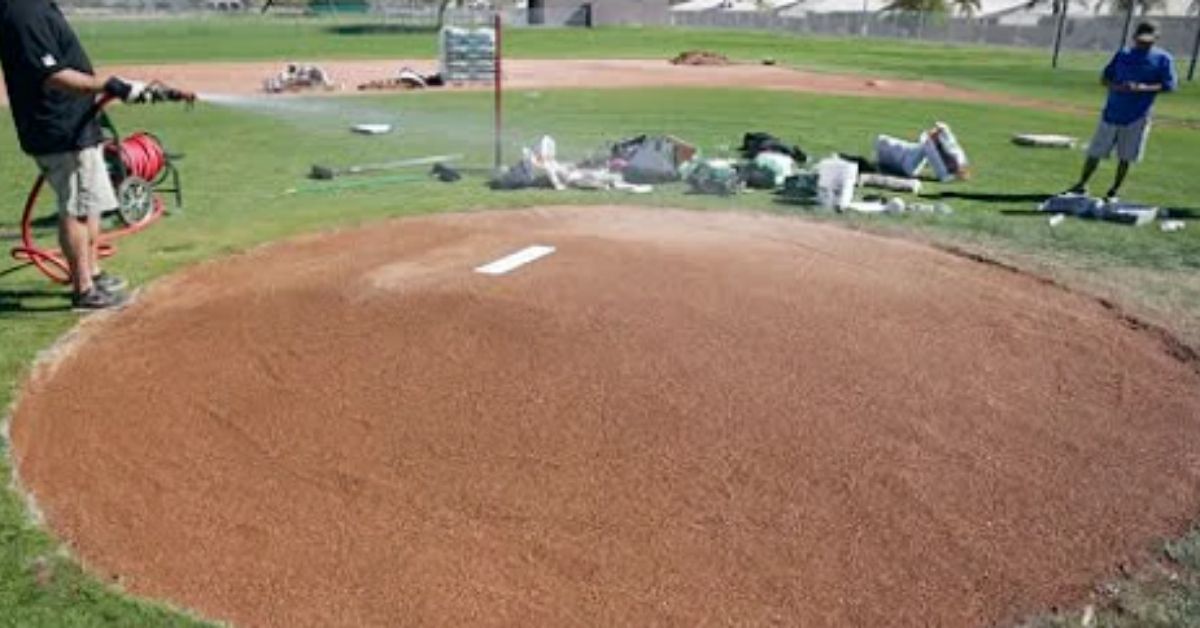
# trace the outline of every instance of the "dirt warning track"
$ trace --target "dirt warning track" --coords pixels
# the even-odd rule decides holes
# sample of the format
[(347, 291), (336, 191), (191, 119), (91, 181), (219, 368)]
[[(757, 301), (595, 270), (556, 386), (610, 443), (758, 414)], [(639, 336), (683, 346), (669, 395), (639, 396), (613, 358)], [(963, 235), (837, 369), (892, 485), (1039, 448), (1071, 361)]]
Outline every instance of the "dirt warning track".
[[(963, 89), (936, 82), (798, 70), (786, 67), (749, 64), (698, 67), (673, 65), (665, 60), (634, 59), (554, 60), (504, 59), (504, 87), (517, 90), (687, 87), (760, 89), (833, 95), (986, 103), (1043, 108), (1064, 108), (1060, 105), (1003, 93)], [(278, 73), (286, 63), (259, 61), (107, 66), (98, 70), (99, 75), (111, 74), (157, 80), (189, 88), (201, 94), (225, 94), (259, 95), (265, 98), (287, 98), (295, 95), (268, 95), (263, 92), (263, 80)], [(295, 94), (310, 97), (381, 93), (377, 91), (357, 92), (356, 85), (394, 77), (400, 68), (409, 67), (428, 72), (436, 71), (437, 63), (427, 59), (403, 60), (331, 60), (318, 63), (343, 87), (337, 91), (306, 91)], [(471, 88), (455, 87), (450, 89), (492, 89), (490, 85)], [(4, 91), (0, 84), (0, 104), (6, 103)]]
[[(123, 313), (89, 320), (65, 356), (35, 372), (14, 413), (15, 466), (54, 529), (91, 569), (141, 594), (163, 598), (243, 626), (630, 625), (979, 626), (1077, 601), (1160, 535), (1180, 533), (1200, 508), (1200, 376), (1147, 335), (1087, 298), (1019, 274), (915, 245), (779, 217), (621, 208), (550, 209), (412, 218), (283, 243), (194, 268), (159, 283)], [(533, 245), (547, 246), (499, 275), (473, 271)]]

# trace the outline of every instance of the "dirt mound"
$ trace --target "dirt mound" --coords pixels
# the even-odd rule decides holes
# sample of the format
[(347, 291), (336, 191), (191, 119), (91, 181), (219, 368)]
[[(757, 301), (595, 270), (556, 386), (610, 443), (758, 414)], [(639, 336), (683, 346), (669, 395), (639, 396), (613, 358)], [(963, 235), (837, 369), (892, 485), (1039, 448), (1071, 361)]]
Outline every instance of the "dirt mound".
[[(138, 593), (161, 597), (242, 626), (499, 625), (629, 625), (980, 626), (1077, 600), (1160, 535), (1180, 533), (1200, 506), (1200, 375), (1104, 305), (1009, 270), (913, 245), (777, 217), (615, 208), (559, 209), (413, 218), (279, 244), (189, 270), (156, 286), (125, 311), (90, 325), (55, 369), (39, 369), (22, 395), (12, 426), (15, 465), (54, 528), (93, 569)], [(537, 243), (558, 250), (508, 274), (488, 277), (471, 269)]]
[(669, 61), (674, 65), (703, 66), (722, 66), (731, 64), (731, 60), (724, 55), (714, 52), (702, 50), (690, 50), (681, 53)]

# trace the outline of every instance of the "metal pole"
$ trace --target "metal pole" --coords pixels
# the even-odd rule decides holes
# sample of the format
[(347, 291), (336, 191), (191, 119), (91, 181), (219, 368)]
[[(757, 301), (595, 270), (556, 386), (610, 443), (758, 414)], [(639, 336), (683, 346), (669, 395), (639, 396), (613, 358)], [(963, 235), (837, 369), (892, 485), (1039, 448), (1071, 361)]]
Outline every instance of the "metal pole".
[(498, 172), (502, 165), (502, 64), (502, 20), (501, 15), (498, 11), (494, 17), (495, 40), (494, 74), (494, 168)]
[(1054, 45), (1052, 61), (1052, 68), (1057, 69), (1065, 24), (1070, 0), (1056, 0), (1058, 7), (1058, 21), (1054, 41)]
[(1117, 50), (1122, 49), (1129, 38), (1134, 12), (1139, 0), (1128, 0), (1129, 3), (1122, 32), (1122, 38), (1117, 47)]
[(1200, 56), (1200, 14), (1197, 15), (1197, 23), (1196, 36), (1192, 52), (1188, 75), (1189, 82), (1194, 80), (1197, 63), (1197, 57)]

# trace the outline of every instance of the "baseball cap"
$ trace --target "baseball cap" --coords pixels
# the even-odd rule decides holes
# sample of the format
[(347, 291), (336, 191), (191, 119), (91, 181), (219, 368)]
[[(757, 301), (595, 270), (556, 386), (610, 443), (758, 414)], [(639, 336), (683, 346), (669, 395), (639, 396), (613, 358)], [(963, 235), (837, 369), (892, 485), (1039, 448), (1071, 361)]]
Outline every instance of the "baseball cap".
[(1158, 32), (1157, 26), (1151, 22), (1142, 22), (1137, 25), (1134, 34), (1134, 40), (1139, 42), (1148, 43), (1153, 43), (1157, 40)]

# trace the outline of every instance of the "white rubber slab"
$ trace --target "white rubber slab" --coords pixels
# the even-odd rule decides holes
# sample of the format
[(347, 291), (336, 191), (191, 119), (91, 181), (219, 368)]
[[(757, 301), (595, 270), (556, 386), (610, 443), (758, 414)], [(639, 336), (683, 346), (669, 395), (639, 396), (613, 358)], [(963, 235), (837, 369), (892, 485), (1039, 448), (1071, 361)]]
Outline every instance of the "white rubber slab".
[(505, 274), (555, 252), (556, 248), (552, 246), (540, 245), (533, 245), (482, 266), (476, 268), (475, 272), (493, 276)]
[(356, 133), (367, 135), (380, 135), (390, 133), (392, 130), (392, 125), (388, 124), (358, 124), (351, 127), (351, 130)]

